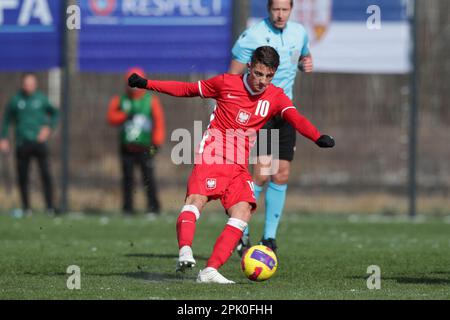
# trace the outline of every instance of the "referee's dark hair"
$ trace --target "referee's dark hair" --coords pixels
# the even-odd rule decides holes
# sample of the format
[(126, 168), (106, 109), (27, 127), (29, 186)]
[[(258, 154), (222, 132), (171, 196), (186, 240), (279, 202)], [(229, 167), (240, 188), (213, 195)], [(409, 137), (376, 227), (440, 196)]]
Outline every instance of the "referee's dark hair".
[(260, 63), (272, 69), (277, 70), (279, 66), (280, 62), (280, 57), (278, 53), (273, 47), (269, 46), (261, 46), (256, 49), (253, 53), (251, 61), (251, 65), (253, 66), (257, 64), (258, 63)]
[[(268, 9), (269, 9), (271, 8), (273, 4), (273, 0), (268, 0)], [(294, 1), (292, 0), (290, 2), (290, 3), (292, 9), (294, 5)]]

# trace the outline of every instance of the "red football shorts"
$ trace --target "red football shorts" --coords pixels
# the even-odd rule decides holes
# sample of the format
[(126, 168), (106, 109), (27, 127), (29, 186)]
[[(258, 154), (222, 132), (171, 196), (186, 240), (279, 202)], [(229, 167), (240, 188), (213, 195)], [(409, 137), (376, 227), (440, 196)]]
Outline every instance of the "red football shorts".
[(187, 196), (195, 194), (203, 195), (208, 197), (208, 201), (220, 199), (223, 206), (226, 211), (239, 202), (248, 202), (252, 207), (253, 212), (256, 208), (256, 200), (254, 194), (253, 180), (247, 169), (244, 166), (235, 164), (196, 164), (193, 169), (188, 181), (187, 190)]

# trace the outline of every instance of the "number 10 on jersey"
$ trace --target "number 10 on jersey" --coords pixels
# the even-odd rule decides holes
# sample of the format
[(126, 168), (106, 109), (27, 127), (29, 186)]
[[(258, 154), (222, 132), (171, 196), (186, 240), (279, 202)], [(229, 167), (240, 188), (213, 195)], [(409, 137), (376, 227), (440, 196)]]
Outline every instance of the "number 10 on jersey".
[(270, 105), (269, 101), (265, 100), (259, 100), (258, 103), (255, 114), (260, 116), (262, 117), (266, 117), (268, 113)]

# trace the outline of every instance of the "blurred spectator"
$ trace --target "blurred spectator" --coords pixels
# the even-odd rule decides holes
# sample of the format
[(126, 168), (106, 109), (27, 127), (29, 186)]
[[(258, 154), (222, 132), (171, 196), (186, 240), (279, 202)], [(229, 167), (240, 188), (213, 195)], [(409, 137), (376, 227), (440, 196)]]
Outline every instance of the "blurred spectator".
[(134, 165), (137, 164), (140, 168), (142, 173), (144, 185), (146, 189), (148, 216), (154, 216), (160, 214), (160, 203), (158, 197), (157, 187), (154, 177), (154, 157), (164, 141), (165, 135), (165, 126), (163, 109), (159, 98), (155, 95), (142, 90), (135, 90), (127, 85), (128, 78), (133, 72), (145, 77), (144, 71), (137, 68), (132, 68), (126, 75), (124, 79), (125, 93), (119, 96), (115, 96), (111, 99), (107, 116), (109, 124), (120, 127), (119, 140), (122, 171), (122, 180), (123, 210), (124, 214), (134, 214), (133, 198), (134, 176)]
[(47, 213), (53, 215), (55, 211), (53, 204), (53, 191), (48, 159), (48, 147), (47, 143), (58, 120), (58, 110), (51, 104), (46, 96), (42, 92), (38, 90), (38, 83), (36, 75), (32, 73), (25, 73), (21, 79), (21, 90), (14, 96), (10, 100), (5, 110), (0, 138), (0, 151), (6, 153), (10, 152), (10, 144), (8, 140), (9, 127), (12, 122), (15, 124), (15, 134), (16, 160), (18, 176), (18, 181), (22, 203), (23, 215), (32, 215), (29, 200), (29, 170), (31, 159), (36, 158), (39, 168), (42, 181)]

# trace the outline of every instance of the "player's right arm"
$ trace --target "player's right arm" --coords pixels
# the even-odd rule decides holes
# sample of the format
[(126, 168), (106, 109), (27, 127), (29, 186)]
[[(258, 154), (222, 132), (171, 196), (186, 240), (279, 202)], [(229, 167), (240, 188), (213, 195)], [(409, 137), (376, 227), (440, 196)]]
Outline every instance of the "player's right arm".
[(174, 81), (167, 81), (147, 80), (134, 73), (129, 78), (128, 82), (130, 87), (135, 88), (147, 89), (177, 97), (194, 97), (199, 96), (203, 98), (213, 98), (217, 96), (223, 87), (224, 79), (224, 75), (220, 75), (207, 80), (203, 80), (193, 83)]

